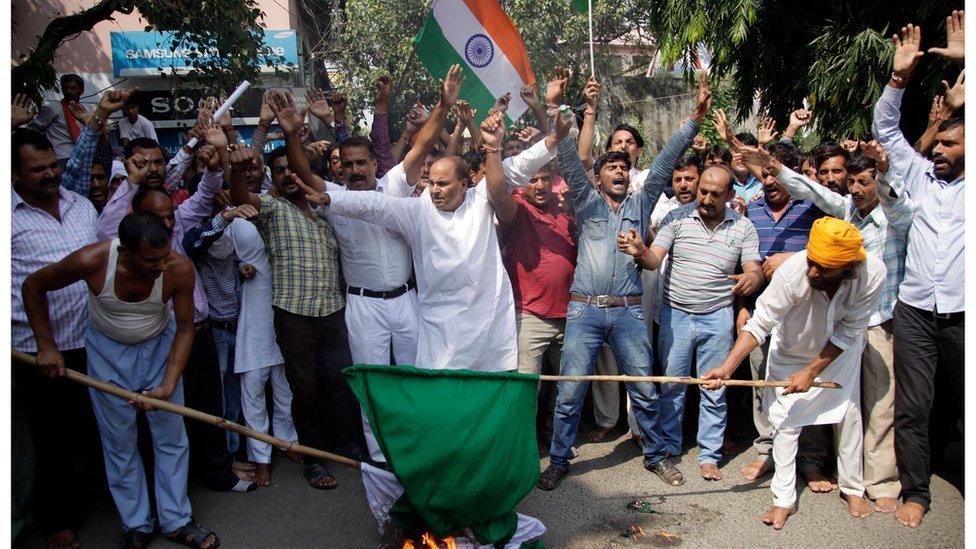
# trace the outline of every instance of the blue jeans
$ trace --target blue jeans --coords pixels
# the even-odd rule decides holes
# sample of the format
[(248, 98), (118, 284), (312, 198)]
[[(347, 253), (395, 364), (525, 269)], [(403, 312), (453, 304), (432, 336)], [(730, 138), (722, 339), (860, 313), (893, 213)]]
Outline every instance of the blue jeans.
[[(692, 360), (697, 360), (696, 376), (699, 376), (721, 364), (730, 352), (734, 341), (733, 334), (734, 325), (732, 306), (709, 313), (697, 314), (688, 313), (663, 304), (661, 311), (660, 347), (665, 366), (665, 376), (690, 376)], [(698, 428), (699, 463), (717, 464), (720, 459), (727, 417), (725, 387), (716, 391), (699, 389), (701, 395)], [(661, 391), (661, 424), (666, 452), (672, 455), (680, 455), (682, 450), (682, 423), (687, 386), (682, 384), (663, 384)]]
[[(213, 328), (212, 333), (217, 351), (221, 382), (223, 389), (223, 401), (224, 411), (223, 418), (232, 422), (238, 422), (241, 411), (241, 392), (239, 376), (234, 371), (236, 332)], [(234, 455), (239, 449), (239, 434), (227, 430), (227, 437), (228, 451)]]
[[(651, 375), (652, 355), (642, 307), (639, 303), (629, 307), (599, 307), (571, 301), (568, 305), (566, 325), (560, 375), (589, 375), (593, 373), (599, 351), (605, 342), (610, 346), (621, 374), (637, 376)], [(577, 436), (581, 409), (588, 382), (558, 382), (550, 460), (551, 465), (566, 468), (573, 457), (572, 448)], [(659, 425), (657, 394), (652, 383), (626, 383), (643, 441), (643, 452), (648, 466), (653, 466), (664, 459), (664, 447)]]

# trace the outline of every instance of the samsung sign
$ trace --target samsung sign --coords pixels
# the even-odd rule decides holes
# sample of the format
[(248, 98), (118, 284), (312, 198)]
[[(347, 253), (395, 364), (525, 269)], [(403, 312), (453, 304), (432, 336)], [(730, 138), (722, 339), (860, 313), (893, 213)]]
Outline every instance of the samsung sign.
[[(127, 76), (155, 76), (173, 71), (191, 67), (194, 59), (205, 61), (208, 57), (219, 56), (219, 52), (213, 49), (200, 51), (193, 47), (173, 47), (173, 34), (168, 32), (111, 32), (113, 72), (114, 77)], [(263, 45), (269, 50), (267, 55), (271, 58), (277, 68), (284, 69), (298, 64), (297, 37), (294, 30), (265, 30)], [(262, 72), (274, 72), (274, 67), (267, 67), (262, 63)]]

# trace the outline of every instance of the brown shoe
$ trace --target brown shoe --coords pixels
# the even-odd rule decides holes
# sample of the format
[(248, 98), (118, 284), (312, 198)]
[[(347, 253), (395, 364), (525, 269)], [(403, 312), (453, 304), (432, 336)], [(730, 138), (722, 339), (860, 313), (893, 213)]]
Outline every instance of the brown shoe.
[(586, 436), (586, 441), (590, 443), (600, 443), (612, 429), (612, 427), (597, 427), (590, 431)]

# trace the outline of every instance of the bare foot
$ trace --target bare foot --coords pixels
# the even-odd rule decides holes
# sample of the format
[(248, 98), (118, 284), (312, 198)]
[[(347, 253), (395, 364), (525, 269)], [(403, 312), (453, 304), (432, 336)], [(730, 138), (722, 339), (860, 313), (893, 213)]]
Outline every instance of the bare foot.
[(262, 463), (257, 464), (254, 476), (254, 482), (262, 487), (266, 487), (270, 486), (270, 464)]
[(826, 477), (821, 472), (814, 470), (809, 471), (804, 471), (803, 475), (811, 491), (818, 493), (827, 493), (838, 488), (836, 481)]
[(284, 452), (284, 455), (293, 462), (297, 464), (304, 464), (303, 455), (293, 450)]
[(871, 507), (868, 501), (862, 496), (857, 496), (841, 493), (841, 498), (847, 501), (849, 513), (855, 518), (864, 518), (870, 516), (871, 512)]
[(73, 530), (69, 529), (67, 529), (51, 534), (47, 539), (48, 549), (78, 549), (81, 545)]
[(700, 466), (700, 472), (702, 477), (706, 480), (713, 480), (717, 481), (722, 479), (723, 475), (719, 469), (716, 464), (708, 463), (701, 463)]
[(237, 461), (236, 458), (233, 462), (232, 466), (235, 471), (240, 471), (253, 472), (255, 469), (255, 463)]
[(234, 474), (241, 480), (251, 482), (255, 480), (255, 471), (249, 471), (233, 470)]
[(750, 481), (755, 480), (767, 474), (773, 470), (772, 464), (764, 460), (757, 460), (748, 464), (740, 470), (743, 477)]
[(766, 524), (772, 526), (774, 530), (779, 530), (783, 528), (789, 516), (795, 513), (795, 507), (791, 508), (787, 508), (774, 506), (761, 517), (761, 520)]
[(875, 502), (874, 510), (881, 513), (888, 513), (896, 511), (898, 506), (897, 498), (883, 497), (878, 497)]
[(925, 511), (924, 507), (920, 504), (915, 502), (904, 502), (897, 510), (895, 517), (899, 522), (912, 528), (916, 528), (921, 524)]

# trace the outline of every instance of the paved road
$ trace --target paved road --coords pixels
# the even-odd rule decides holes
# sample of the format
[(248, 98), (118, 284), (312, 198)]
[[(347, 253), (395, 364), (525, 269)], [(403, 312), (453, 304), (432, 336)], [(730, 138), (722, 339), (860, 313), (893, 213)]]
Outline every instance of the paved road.
[[(851, 519), (837, 494), (815, 494), (804, 489), (799, 496), (799, 512), (790, 519), (784, 531), (774, 532), (757, 518), (771, 503), (768, 476), (755, 484), (742, 481), (737, 470), (753, 457), (748, 448), (722, 467), (727, 478), (718, 482), (705, 482), (697, 474), (695, 449), (684, 455), (679, 465), (688, 479), (682, 487), (673, 490), (642, 468), (637, 447), (622, 435), (604, 443), (583, 445), (569, 476), (555, 492), (532, 491), (518, 510), (542, 520), (549, 530), (543, 541), (552, 548), (591, 548), (669, 545), (664, 539), (651, 535), (638, 540), (622, 535), (634, 524), (648, 533), (667, 532), (676, 536), (685, 546), (734, 547), (962, 547), (964, 543), (963, 499), (958, 489), (939, 476), (932, 479), (934, 506), (921, 527), (914, 531), (899, 525), (891, 515), (877, 514), (862, 520)], [(300, 467), (280, 457), (273, 468), (273, 486), (248, 494), (222, 494), (191, 485), (191, 498), (196, 519), (218, 531), (225, 547), (342, 547), (361, 548), (375, 547), (378, 539), (374, 522), (367, 508), (357, 471), (335, 468), (341, 487), (331, 492), (314, 491), (303, 482)], [(93, 504), (88, 523), (80, 533), (86, 547), (113, 547), (120, 533), (118, 518), (107, 494)], [(627, 510), (627, 503), (639, 498), (658, 500), (651, 515)], [(38, 533), (27, 533), (20, 546), (26, 548), (44, 547)], [(153, 547), (172, 546), (169, 541), (157, 540)], [(739, 448), (747, 448), (749, 441), (742, 441)]]

